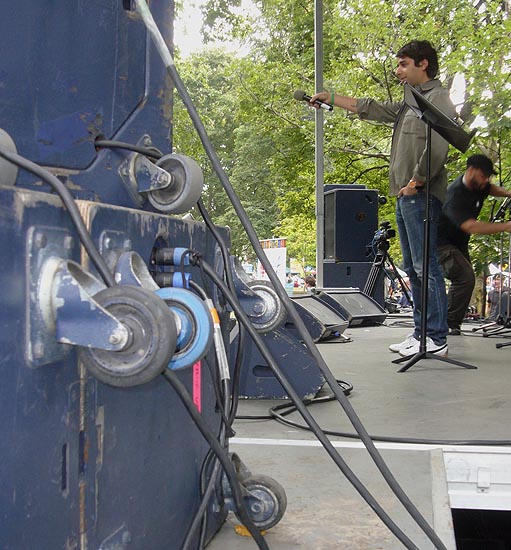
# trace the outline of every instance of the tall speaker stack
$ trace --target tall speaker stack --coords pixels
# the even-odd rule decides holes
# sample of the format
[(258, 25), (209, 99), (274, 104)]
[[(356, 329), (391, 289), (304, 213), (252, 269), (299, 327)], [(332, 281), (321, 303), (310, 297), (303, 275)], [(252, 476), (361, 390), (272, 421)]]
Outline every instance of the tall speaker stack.
[[(324, 233), (323, 286), (323, 290), (327, 292), (331, 289), (349, 288), (364, 289), (373, 265), (373, 257), (370, 248), (374, 235), (378, 228), (378, 192), (361, 185), (325, 185), (324, 202), (324, 218), (325, 222)], [(380, 305), (383, 312), (384, 300), (384, 278), (382, 273), (376, 282), (372, 297), (376, 303)]]
[[(368, 247), (371, 243), (378, 226), (378, 194), (376, 190), (369, 189), (361, 185), (326, 185), (324, 197), (324, 215), (325, 219), (324, 240), (323, 283), (325, 288), (353, 287), (363, 289), (372, 267), (372, 257)], [(373, 297), (379, 304), (384, 305), (383, 286), (382, 279), (378, 284)]]

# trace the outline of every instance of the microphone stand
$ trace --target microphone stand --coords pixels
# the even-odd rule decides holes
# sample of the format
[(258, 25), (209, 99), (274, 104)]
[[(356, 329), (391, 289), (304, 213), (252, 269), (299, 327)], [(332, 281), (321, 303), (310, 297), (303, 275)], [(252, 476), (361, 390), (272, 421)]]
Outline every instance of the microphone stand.
[(409, 361), (396, 372), (405, 372), (415, 364), (422, 359), (434, 359), (449, 363), (468, 369), (477, 369), (477, 367), (450, 358), (438, 356), (431, 352), (427, 352), (427, 316), (429, 281), (430, 215), (431, 152), (431, 136), (433, 128), (452, 145), (461, 151), (465, 152), (475, 132), (468, 135), (454, 122), (410, 85), (405, 82), (405, 103), (427, 124), (426, 147), (426, 179), (425, 186), (426, 200), (424, 226), (424, 239), (422, 259), (423, 261), (421, 287), (421, 298), (420, 339), (419, 352), (411, 357), (404, 357), (391, 361), (396, 364)]

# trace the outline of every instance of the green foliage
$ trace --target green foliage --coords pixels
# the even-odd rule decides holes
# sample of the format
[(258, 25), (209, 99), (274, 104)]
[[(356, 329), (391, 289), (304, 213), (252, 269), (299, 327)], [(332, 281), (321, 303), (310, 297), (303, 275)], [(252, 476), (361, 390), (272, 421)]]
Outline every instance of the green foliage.
[(288, 257), (297, 259), (302, 265), (302, 269), (309, 265), (315, 265), (316, 261), (316, 242), (315, 235), (316, 233), (315, 220), (305, 214), (297, 214), (283, 220), (280, 229), (280, 234), (287, 238), (287, 253)]
[[(190, 91), (231, 182), (247, 209), (260, 238), (287, 237), (290, 255), (311, 263), (315, 254), (314, 113), (304, 103), (292, 100), (294, 89), (314, 90), (314, 4), (310, 2), (290, 2), (282, 0), (254, 0), (258, 12), (243, 11), (239, 0), (210, 0), (205, 6), (204, 32), (207, 37), (243, 38), (251, 43), (250, 54), (242, 58), (219, 51), (207, 51), (180, 62), (178, 67)], [(395, 51), (412, 39), (429, 39), (440, 53), (440, 77), (449, 89), (461, 76), (465, 83), (465, 93), (458, 100), (460, 117), (479, 129), (476, 137), (465, 155), (451, 147), (448, 166), (452, 180), (462, 171), (467, 156), (480, 151), (490, 155), (500, 170), (500, 183), (507, 184), (511, 172), (510, 143), (511, 116), (510, 47), (511, 25), (506, 2), (491, 0), (406, 0), (342, 0), (335, 2), (325, 0), (324, 5), (324, 88), (347, 96), (400, 100), (403, 93), (393, 73), (396, 64)], [(368, 123), (337, 109), (324, 115), (324, 143), (325, 183), (363, 184), (386, 196), (388, 192), (388, 162), (392, 129), (386, 125)], [(206, 174), (207, 188), (204, 201), (217, 223), (225, 223), (233, 229), (233, 253), (251, 254), (239, 223), (209, 164), (185, 112), (178, 102), (175, 109), (175, 148), (200, 160)], [(473, 238), (473, 252), (477, 267), (496, 259), (500, 236)], [(394, 198), (380, 207), (380, 220), (389, 220), (395, 227)], [(391, 241), (391, 254), (399, 261), (398, 241)], [(492, 211), (489, 203), (480, 218), (488, 220)]]

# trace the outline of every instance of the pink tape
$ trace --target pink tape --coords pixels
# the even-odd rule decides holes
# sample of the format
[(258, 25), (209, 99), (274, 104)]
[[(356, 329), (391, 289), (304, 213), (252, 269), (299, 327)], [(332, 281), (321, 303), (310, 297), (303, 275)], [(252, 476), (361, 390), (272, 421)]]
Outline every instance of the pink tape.
[(201, 384), (201, 361), (199, 361), (193, 365), (192, 384), (192, 393), (193, 401), (199, 413), (201, 412), (202, 403)]

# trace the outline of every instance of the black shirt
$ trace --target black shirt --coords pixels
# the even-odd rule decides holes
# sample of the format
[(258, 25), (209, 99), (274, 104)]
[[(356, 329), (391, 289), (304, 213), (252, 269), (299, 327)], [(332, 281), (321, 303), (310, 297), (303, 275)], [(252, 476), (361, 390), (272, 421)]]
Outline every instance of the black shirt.
[(453, 183), (448, 186), (442, 213), (439, 220), (438, 233), (438, 245), (451, 244), (455, 246), (469, 259), (468, 244), (471, 235), (463, 231), (460, 227), (461, 224), (469, 219), (476, 219), (480, 213), (484, 202), (490, 191), (490, 183), (483, 190), (474, 190), (467, 188), (463, 182), (463, 176), (459, 176)]

